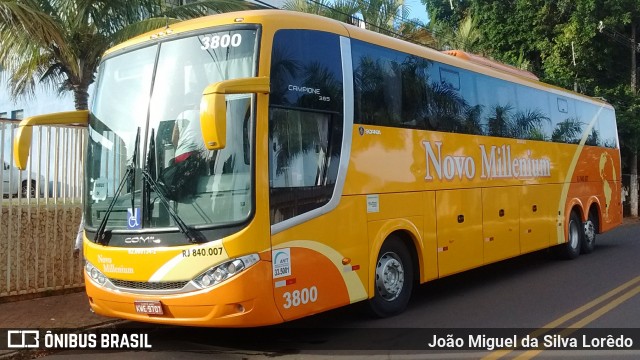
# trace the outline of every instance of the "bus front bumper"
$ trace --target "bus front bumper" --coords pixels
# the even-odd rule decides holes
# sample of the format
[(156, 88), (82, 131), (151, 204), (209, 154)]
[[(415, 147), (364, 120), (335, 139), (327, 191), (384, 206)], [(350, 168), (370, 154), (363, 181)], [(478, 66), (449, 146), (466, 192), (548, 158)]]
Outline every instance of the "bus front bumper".
[[(272, 279), (268, 276), (271, 272), (271, 262), (260, 261), (253, 266), (235, 277), (209, 289), (180, 294), (160, 295), (136, 294), (109, 290), (96, 284), (85, 274), (86, 290), (92, 310), (100, 315), (142, 322), (192, 326), (213, 327), (249, 327), (276, 324), (283, 321), (274, 303)], [(163, 315), (151, 315), (136, 313), (135, 301), (161, 301)]]

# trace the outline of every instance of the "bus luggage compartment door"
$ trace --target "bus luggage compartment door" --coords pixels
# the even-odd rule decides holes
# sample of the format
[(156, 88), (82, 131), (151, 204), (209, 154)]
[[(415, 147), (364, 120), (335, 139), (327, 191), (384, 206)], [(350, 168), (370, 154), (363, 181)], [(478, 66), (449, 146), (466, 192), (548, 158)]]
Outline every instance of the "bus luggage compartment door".
[(454, 190), (437, 191), (436, 196), (438, 254), (439, 277), (459, 272), (482, 265), (483, 259), (482, 220), (482, 196), (481, 189), (460, 189)]

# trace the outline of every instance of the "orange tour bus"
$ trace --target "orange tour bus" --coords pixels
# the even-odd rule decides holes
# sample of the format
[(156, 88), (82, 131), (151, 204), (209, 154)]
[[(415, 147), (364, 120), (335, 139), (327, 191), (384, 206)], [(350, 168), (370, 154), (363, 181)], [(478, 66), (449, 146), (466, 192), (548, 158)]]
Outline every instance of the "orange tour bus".
[(146, 322), (197, 326), (240, 327), (280, 323), (367, 299), (374, 313), (386, 317), (403, 311), (417, 284), (552, 246), (569, 259), (593, 251), (597, 235), (622, 223), (619, 145), (614, 110), (608, 103), (536, 81), (506, 67), (492, 67), (317, 16), (274, 9), (221, 14), (178, 23), (117, 45), (104, 54), (90, 110), (36, 116), (22, 120), (14, 147), (18, 167), (26, 163), (34, 124), (83, 124), (88, 128), (84, 176), (85, 282), (91, 308), (100, 315)]

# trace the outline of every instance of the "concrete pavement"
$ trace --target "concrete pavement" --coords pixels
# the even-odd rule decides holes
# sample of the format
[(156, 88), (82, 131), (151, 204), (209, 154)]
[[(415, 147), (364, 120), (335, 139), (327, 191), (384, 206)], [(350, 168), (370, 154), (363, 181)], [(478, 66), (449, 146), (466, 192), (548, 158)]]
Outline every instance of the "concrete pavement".
[[(5, 303), (0, 303), (0, 329), (4, 330), (9, 329), (47, 329), (64, 328), (81, 330), (110, 324), (121, 320), (101, 316), (91, 312), (86, 293), (82, 291), (73, 293)], [(15, 358), (21, 352), (12, 350), (0, 350), (0, 359)], [(6, 341), (5, 333), (0, 336), (1, 341)]]

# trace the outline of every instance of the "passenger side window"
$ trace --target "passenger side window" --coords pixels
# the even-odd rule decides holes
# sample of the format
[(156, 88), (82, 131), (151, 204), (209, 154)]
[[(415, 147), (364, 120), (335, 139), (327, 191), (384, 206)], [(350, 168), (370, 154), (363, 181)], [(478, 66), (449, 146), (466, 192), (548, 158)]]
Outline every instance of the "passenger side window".
[(331, 137), (339, 134), (339, 130), (333, 127), (331, 114), (305, 111), (281, 109), (272, 109), (270, 122), (269, 153), (269, 177), (271, 192), (271, 217), (273, 224), (304, 213), (319, 207), (327, 203), (331, 197), (335, 183), (339, 158), (336, 147), (340, 146), (339, 142), (332, 141)]
[(276, 33), (272, 58), (269, 124), (269, 171), (271, 224), (275, 224), (321, 207), (330, 201), (337, 178), (343, 131), (343, 108), (342, 67), (338, 35), (306, 30), (281, 30)]

